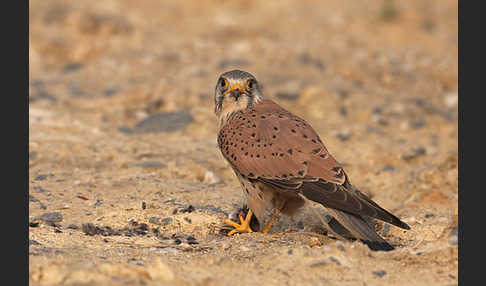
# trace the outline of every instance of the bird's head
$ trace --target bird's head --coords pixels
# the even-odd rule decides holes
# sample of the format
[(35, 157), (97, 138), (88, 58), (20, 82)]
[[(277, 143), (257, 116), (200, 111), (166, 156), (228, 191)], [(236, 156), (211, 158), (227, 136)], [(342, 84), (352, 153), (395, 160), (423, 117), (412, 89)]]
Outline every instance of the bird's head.
[(252, 107), (263, 99), (263, 96), (261, 88), (254, 76), (247, 72), (239, 70), (234, 70), (223, 73), (219, 78), (216, 85), (214, 98), (215, 104), (215, 114), (220, 118), (224, 118), (237, 111)]

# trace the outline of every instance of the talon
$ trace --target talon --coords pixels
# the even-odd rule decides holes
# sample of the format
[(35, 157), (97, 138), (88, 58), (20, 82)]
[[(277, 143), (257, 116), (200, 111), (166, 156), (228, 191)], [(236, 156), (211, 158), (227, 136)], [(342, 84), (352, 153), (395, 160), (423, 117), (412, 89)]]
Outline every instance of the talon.
[(236, 233), (250, 233), (254, 231), (250, 228), (250, 221), (253, 214), (251, 210), (249, 210), (247, 216), (246, 214), (246, 218), (243, 218), (243, 216), (239, 216), (240, 222), (240, 224), (234, 222), (228, 219), (225, 219), (225, 222), (235, 228), (236, 229), (231, 230), (228, 234), (229, 237)]

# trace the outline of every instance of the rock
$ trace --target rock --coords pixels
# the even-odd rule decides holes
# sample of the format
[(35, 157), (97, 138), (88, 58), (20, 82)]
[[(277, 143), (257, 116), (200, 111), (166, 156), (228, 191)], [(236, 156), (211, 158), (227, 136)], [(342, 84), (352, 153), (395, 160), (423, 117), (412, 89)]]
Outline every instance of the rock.
[(386, 275), (386, 271), (382, 270), (375, 270), (371, 272), (373, 273), (372, 274), (380, 278)]
[(458, 226), (455, 226), (451, 231), (449, 237), (449, 243), (452, 245), (457, 245), (458, 243)]
[(135, 165), (143, 168), (165, 168), (168, 166), (158, 161), (147, 161), (145, 162), (143, 162)]
[(426, 124), (425, 120), (421, 119), (414, 119), (410, 121), (410, 126), (415, 129), (419, 129), (425, 126)]
[(385, 165), (381, 171), (395, 171), (395, 167), (391, 165), (386, 165), (386, 167)]
[(77, 62), (73, 62), (66, 65), (62, 68), (62, 72), (67, 73), (71, 72), (76, 71), (82, 68), (83, 66), (82, 64)]
[(219, 62), (218, 67), (222, 69), (225, 69), (229, 67), (237, 67), (248, 66), (250, 62), (244, 59), (240, 59), (236, 58), (237, 59), (224, 59)]
[(426, 154), (426, 150), (425, 148), (420, 146), (421, 147), (413, 148), (410, 153), (405, 153), (401, 155), (401, 159), (408, 161), (420, 156)]
[(120, 92), (120, 89), (115, 87), (109, 87), (111, 88), (107, 88), (103, 90), (104, 95), (110, 97), (108, 96), (112, 96)]
[(86, 95), (86, 94), (80, 86), (78, 82), (76, 81), (72, 81), (68, 83), (68, 88), (70, 92), (71, 96), (76, 97), (81, 97)]
[(319, 261), (321, 262), (317, 262), (310, 265), (311, 268), (323, 266), (325, 266), (329, 263), (326, 261)]
[(330, 261), (334, 262), (336, 265), (341, 265), (340, 261), (337, 259), (331, 256), (329, 257)]
[(346, 129), (347, 130), (343, 130), (336, 133), (336, 137), (337, 137), (342, 141), (346, 141), (350, 138), (351, 134), (351, 132), (350, 131)]
[(206, 171), (204, 174), (203, 182), (209, 184), (216, 184), (220, 182), (221, 180), (218, 176), (211, 171)]
[(133, 132), (142, 133), (174, 132), (175, 131), (185, 129), (188, 125), (194, 121), (193, 117), (189, 112), (185, 111), (175, 111), (177, 112), (158, 113), (151, 115), (140, 122), (133, 128)]
[(35, 218), (41, 220), (47, 224), (51, 225), (62, 221), (63, 218), (61, 214), (57, 212), (54, 212), (50, 213), (46, 213), (41, 215), (41, 216)]
[(300, 97), (300, 93), (296, 92), (290, 92), (280, 91), (276, 93), (275, 96), (280, 99), (289, 100), (293, 101), (298, 99)]
[(458, 104), (458, 93), (449, 93), (444, 96), (444, 103), (448, 108), (452, 108), (457, 106)]
[(42, 181), (46, 179), (47, 179), (48, 175), (49, 174), (42, 174), (37, 176), (33, 179), (38, 181)]
[(168, 218), (152, 217), (150, 218), (149, 219), (149, 223), (151, 223), (159, 225), (166, 225), (170, 223), (172, 223), (173, 219), (169, 217)]
[(29, 238), (29, 246), (32, 245), (40, 245), (42, 244), (34, 240), (30, 240)]

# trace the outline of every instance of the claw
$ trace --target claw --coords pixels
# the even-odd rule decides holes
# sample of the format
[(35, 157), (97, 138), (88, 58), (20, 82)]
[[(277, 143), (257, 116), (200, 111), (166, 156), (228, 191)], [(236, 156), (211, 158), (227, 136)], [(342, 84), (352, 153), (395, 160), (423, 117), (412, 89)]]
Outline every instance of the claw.
[(234, 233), (250, 233), (254, 231), (250, 228), (250, 221), (253, 214), (251, 210), (249, 210), (248, 213), (244, 219), (243, 216), (239, 216), (240, 222), (240, 224), (239, 224), (228, 219), (225, 220), (225, 222), (235, 228), (227, 234), (230, 238)]

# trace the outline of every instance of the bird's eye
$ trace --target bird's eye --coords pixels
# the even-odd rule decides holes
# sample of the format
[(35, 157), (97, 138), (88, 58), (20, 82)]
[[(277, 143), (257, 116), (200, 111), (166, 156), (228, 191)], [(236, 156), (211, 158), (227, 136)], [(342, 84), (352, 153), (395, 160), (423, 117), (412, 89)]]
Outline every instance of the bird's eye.
[(253, 88), (255, 84), (253, 79), (251, 79), (247, 81), (246, 84), (246, 89), (250, 90), (251, 89)]
[(221, 88), (225, 89), (228, 88), (229, 84), (227, 80), (223, 78), (220, 80), (220, 84)]

